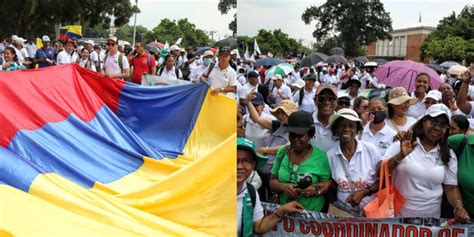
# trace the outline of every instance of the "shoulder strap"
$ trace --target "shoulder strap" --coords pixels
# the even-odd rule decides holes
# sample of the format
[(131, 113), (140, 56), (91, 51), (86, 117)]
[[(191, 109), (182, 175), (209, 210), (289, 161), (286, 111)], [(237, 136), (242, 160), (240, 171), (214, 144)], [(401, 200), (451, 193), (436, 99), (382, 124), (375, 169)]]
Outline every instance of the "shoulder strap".
[(278, 166), (281, 166), (282, 161), (285, 155), (289, 152), (290, 146), (288, 145), (287, 144), (284, 148), (284, 150), (282, 154), (279, 156), (275, 158), (278, 160), (276, 160), (278, 164)]
[[(103, 59), (104, 70), (105, 72), (105, 67), (107, 58), (109, 54), (107, 54), (109, 53), (105, 54), (104, 61)], [(99, 61), (100, 61), (100, 60), (99, 59)]]
[(301, 88), (299, 92), (300, 92), (299, 97), (298, 105), (301, 106), (304, 96), (304, 94), (305, 88), (303, 88), (305, 87)]
[(355, 192), (355, 188), (351, 179), (348, 171), (346, 165), (345, 165), (343, 160), (342, 155), (339, 155), (339, 160), (342, 166), (345, 173), (345, 175), (349, 184), (351, 189), (351, 193), (354, 193)]
[(160, 68), (158, 74), (158, 76), (161, 76), (164, 69), (164, 66), (163, 66), (161, 67)]
[(457, 147), (455, 151), (455, 153), (457, 157), (457, 158), (459, 162), (459, 159), (467, 143), (468, 137), (469, 136), (465, 134), (463, 139), (459, 145)]
[(254, 207), (255, 209), (256, 201), (256, 191), (253, 185), (249, 183), (247, 183), (247, 187), (251, 200), (253, 209)]
[(211, 63), (209, 66), (206, 76), (207, 77), (208, 77), (214, 68), (215, 67), (215, 63)]
[(179, 68), (175, 66), (175, 73), (178, 80), (179, 78)]
[(118, 59), (118, 63), (121, 70), (121, 73), (123, 73), (123, 61), (122, 63), (123, 58), (123, 54), (120, 53)]

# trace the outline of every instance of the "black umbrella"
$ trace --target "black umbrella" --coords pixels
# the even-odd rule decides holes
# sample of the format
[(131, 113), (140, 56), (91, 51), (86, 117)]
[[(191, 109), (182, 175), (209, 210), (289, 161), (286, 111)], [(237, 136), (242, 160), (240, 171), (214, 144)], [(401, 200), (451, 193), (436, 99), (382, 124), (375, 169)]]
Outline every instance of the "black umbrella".
[(157, 46), (150, 44), (149, 44), (145, 46), (145, 50), (152, 53), (156, 53), (160, 51), (160, 50)]
[(377, 59), (374, 59), (374, 63), (375, 61), (378, 65), (382, 65), (388, 62), (387, 60), (383, 59), (379, 59), (381, 58)]
[(286, 61), (279, 59), (273, 58), (267, 57), (269, 58), (260, 59), (256, 60), (256, 65), (259, 66), (273, 65), (277, 65), (281, 63), (283, 63)]
[(237, 40), (234, 38), (227, 38), (222, 40), (221, 40), (215, 43), (216, 46), (221, 47), (233, 47), (237, 45)]
[(346, 63), (347, 61), (347, 60), (344, 56), (338, 55), (333, 55), (329, 56), (325, 61), (324, 59), (324, 62), (333, 64), (342, 63)]
[(339, 47), (335, 47), (335, 48), (330, 49), (329, 53), (332, 55), (342, 55), (343, 57), (344, 53), (344, 49), (343, 49)]
[(440, 67), (439, 65), (435, 64), (426, 64), (426, 66), (427, 66), (435, 71), (439, 73), (442, 73), (446, 71), (446, 70)]
[(212, 48), (207, 46), (205, 47), (198, 47), (196, 51), (194, 51), (194, 55), (196, 56), (200, 56), (201, 55), (206, 51), (210, 50)]
[(369, 62), (368, 58), (364, 56), (359, 56), (353, 59), (355, 60), (353, 61), (365, 63)]
[(326, 54), (318, 52), (314, 52), (302, 59), (301, 64), (303, 66), (307, 66), (309, 67), (314, 65), (318, 63), (319, 62), (323, 61), (329, 57)]
[(454, 65), (458, 65), (460, 64), (454, 61), (446, 61), (438, 65), (442, 68), (447, 70), (448, 69), (452, 66)]

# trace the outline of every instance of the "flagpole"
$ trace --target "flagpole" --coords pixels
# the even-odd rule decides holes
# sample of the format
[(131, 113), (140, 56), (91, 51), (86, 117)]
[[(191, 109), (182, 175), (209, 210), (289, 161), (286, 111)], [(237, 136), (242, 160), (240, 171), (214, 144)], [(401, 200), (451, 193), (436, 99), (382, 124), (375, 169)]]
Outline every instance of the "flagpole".
[[(136, 46), (135, 45), (136, 35), (136, 25), (137, 17), (137, 13), (135, 13), (134, 20), (134, 25), (133, 36), (133, 40), (132, 47)], [(137, 9), (138, 7), (138, 0), (135, 0), (136, 4)]]

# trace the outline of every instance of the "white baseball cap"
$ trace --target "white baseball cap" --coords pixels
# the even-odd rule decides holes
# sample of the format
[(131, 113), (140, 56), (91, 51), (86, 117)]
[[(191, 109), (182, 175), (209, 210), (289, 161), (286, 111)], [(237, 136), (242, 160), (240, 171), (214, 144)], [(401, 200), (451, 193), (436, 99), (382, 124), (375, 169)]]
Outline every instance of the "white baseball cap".
[(425, 99), (430, 98), (431, 98), (436, 101), (440, 101), (442, 98), (442, 93), (440, 91), (436, 90), (430, 90), (427, 95)]
[(301, 79), (299, 79), (294, 83), (292, 85), (299, 88), (300, 89), (304, 87), (305, 85), (305, 81)]
[(449, 108), (445, 105), (441, 103), (437, 104), (435, 104), (429, 107), (425, 112), (425, 116), (422, 117), (424, 117), (429, 115), (431, 117), (437, 117), (441, 115), (445, 115), (448, 119), (450, 124), (451, 122), (451, 112)]
[(42, 37), (42, 42), (46, 42), (44, 43), (48, 42), (51, 42), (50, 38), (46, 35), (45, 35), (43, 36)]
[(176, 45), (172, 45), (170, 48), (170, 51), (173, 51), (178, 50), (179, 52), (180, 48), (180, 47)]

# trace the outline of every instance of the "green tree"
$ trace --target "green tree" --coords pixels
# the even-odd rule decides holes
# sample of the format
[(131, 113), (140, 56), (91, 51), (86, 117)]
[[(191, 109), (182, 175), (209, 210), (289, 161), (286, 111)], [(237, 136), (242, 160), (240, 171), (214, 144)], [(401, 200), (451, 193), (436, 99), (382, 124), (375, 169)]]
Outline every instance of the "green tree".
[[(270, 52), (276, 57), (284, 57), (288, 55), (295, 56), (303, 51), (308, 51), (308, 49), (304, 47), (295, 39), (289, 37), (288, 34), (284, 33), (281, 29), (277, 29), (273, 31), (269, 31), (264, 29), (260, 29), (256, 37), (255, 37), (259, 45), (262, 54), (266, 54)], [(254, 38), (246, 36), (237, 36), (238, 46), (241, 52), (245, 52), (246, 46), (247, 45), (251, 54), (254, 50)]]
[(465, 6), (458, 16), (455, 12), (454, 12), (440, 21), (435, 31), (434, 31), (425, 39), (421, 48), (421, 58), (431, 57), (440, 62), (448, 60), (462, 61), (465, 58), (469, 63), (474, 61), (473, 48), (474, 50), (474, 6)]
[(146, 34), (145, 38), (150, 41), (155, 39), (163, 43), (167, 41), (172, 44), (178, 40), (176, 39), (183, 38), (180, 45), (186, 47), (192, 46), (193, 47), (204, 46), (209, 45), (210, 41), (208, 37), (203, 30), (197, 29), (194, 24), (189, 22), (187, 18), (177, 20), (172, 20), (165, 18), (154, 28), (150, 34)]
[[(227, 14), (231, 9), (235, 9), (237, 6), (237, 0), (220, 0), (218, 4), (218, 9), (221, 13), (222, 14)], [(236, 37), (237, 31), (237, 12), (236, 14), (235, 12), (233, 21), (230, 23), (229, 24), (229, 31), (230, 29), (233, 33), (233, 37)]]
[(85, 1), (61, 0), (27, 0), (19, 1), (7, 0), (0, 4), (0, 30), (1, 28), (0, 37), (6, 37), (15, 34), (27, 37), (38, 36), (44, 34), (54, 34), (54, 23), (64, 25), (75, 24), (86, 25), (86, 23), (92, 27), (104, 23), (109, 24), (113, 16), (115, 26), (120, 26), (126, 24), (133, 13), (139, 11), (136, 7), (132, 6), (130, 0), (89, 0)]
[[(116, 33), (115, 34), (115, 35), (118, 39), (127, 41), (131, 43), (133, 42), (133, 26), (129, 25), (125, 25), (125, 26), (118, 28)], [(142, 41), (146, 44), (153, 40), (147, 38), (145, 37), (149, 35), (149, 30), (145, 27), (141, 25), (137, 25), (136, 30), (136, 41)]]
[(361, 47), (369, 44), (379, 39), (391, 39), (389, 32), (392, 31), (392, 21), (388, 12), (386, 12), (382, 3), (378, 0), (367, 1), (365, 0), (329, 0), (320, 6), (312, 6), (306, 9), (302, 15), (302, 19), (306, 24), (310, 24), (313, 20), (316, 21), (316, 27), (313, 36), (319, 41), (323, 41), (327, 39), (332, 35), (338, 40), (338, 46), (344, 48), (346, 56), (359, 56), (356, 54), (360, 53)]

